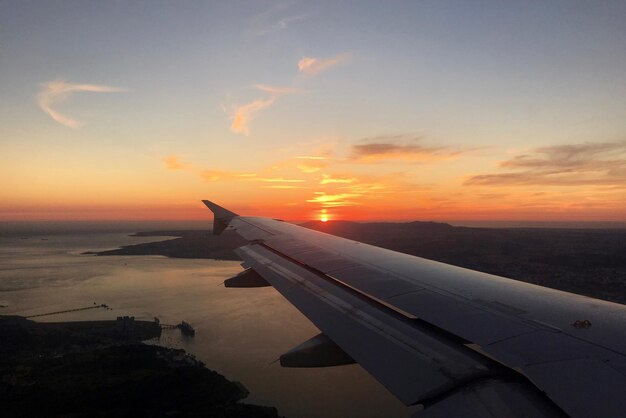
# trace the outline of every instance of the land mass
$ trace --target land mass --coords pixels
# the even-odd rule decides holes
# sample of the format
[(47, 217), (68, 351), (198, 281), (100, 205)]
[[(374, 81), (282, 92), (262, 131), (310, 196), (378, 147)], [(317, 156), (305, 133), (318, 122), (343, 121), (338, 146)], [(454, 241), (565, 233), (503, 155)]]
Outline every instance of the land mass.
[[(445, 223), (427, 222), (392, 223), (361, 223), (345, 221), (311, 222), (302, 225), (309, 228), (401, 252), (488, 273), (589, 296), (626, 304), (626, 230), (526, 228), (483, 228), (455, 227)], [(210, 258), (228, 260), (238, 260), (233, 250), (247, 242), (228, 230), (220, 236), (212, 235), (210, 231), (181, 231), (138, 232), (137, 236), (175, 236), (179, 238), (158, 242), (126, 246), (119, 249), (93, 253), (99, 255), (159, 255), (182, 258)]]
[(211, 231), (203, 230), (175, 230), (173, 231), (162, 231), (140, 232), (130, 235), (135, 237), (166, 236), (179, 237), (173, 239), (162, 241), (140, 244), (123, 246), (117, 249), (95, 252), (87, 252), (83, 254), (94, 254), (100, 256), (123, 255), (161, 255), (174, 258), (207, 258), (223, 260), (240, 260), (233, 250), (248, 242), (234, 233), (224, 233), (220, 235), (213, 235)]
[(120, 416), (159, 417), (183, 416), (188, 417), (278, 417), (277, 409), (240, 403), (249, 393), (240, 383), (230, 381), (183, 351), (154, 345), (142, 344), (140, 340), (159, 336), (161, 329), (157, 323), (144, 321), (108, 321), (49, 323), (37, 323), (18, 316), (0, 316), (0, 401), (3, 416), (20, 417), (116, 417)]

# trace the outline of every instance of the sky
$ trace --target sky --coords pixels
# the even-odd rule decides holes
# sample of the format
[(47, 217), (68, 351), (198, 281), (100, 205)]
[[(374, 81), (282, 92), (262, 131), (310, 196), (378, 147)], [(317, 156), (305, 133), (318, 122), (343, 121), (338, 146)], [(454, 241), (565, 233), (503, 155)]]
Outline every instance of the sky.
[(200, 199), (210, 199), (238, 213), (287, 219), (617, 221), (626, 219), (626, 1), (328, 1), (60, 1), (0, 0), (0, 220), (186, 220), (210, 218)]

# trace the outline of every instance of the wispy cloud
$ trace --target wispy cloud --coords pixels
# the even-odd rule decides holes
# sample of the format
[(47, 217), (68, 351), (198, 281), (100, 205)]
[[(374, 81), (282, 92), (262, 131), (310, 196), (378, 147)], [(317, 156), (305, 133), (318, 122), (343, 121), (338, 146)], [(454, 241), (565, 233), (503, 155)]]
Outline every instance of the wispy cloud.
[(331, 175), (327, 174), (322, 174), (322, 178), (319, 182), (320, 185), (323, 185), (337, 183), (349, 184), (354, 182), (356, 179), (352, 177), (335, 177)]
[(402, 195), (405, 201), (413, 201), (418, 193), (424, 192), (425, 188), (410, 181), (404, 173), (400, 172), (382, 176), (372, 175), (364, 176), (348, 173), (325, 173), (317, 178), (317, 185), (311, 185), (310, 189), (315, 190), (312, 196), (305, 202), (314, 205), (315, 209), (366, 206), (376, 202), (390, 201), (388, 197)]
[(227, 181), (239, 181), (265, 183), (264, 188), (283, 189), (290, 189), (301, 188), (306, 181), (306, 179), (285, 177), (268, 177), (266, 173), (239, 172), (224, 170), (202, 168), (185, 161), (174, 153), (160, 158), (166, 169), (174, 171), (177, 170), (185, 170), (195, 175), (206, 182)]
[(222, 170), (204, 169), (195, 169), (190, 170), (206, 182), (225, 181), (233, 181), (248, 180), (252, 179), (257, 175), (254, 173), (245, 173)]
[(414, 201), (418, 193), (422, 193), (425, 188), (411, 182), (405, 173), (397, 172), (384, 175), (364, 175), (348, 172), (327, 171), (326, 167), (319, 173), (302, 173), (295, 164), (300, 161), (325, 163), (332, 159), (317, 152), (310, 155), (304, 155), (252, 172), (238, 172), (222, 170), (217, 167), (206, 168), (197, 166), (174, 154), (161, 158), (162, 163), (167, 170), (188, 172), (206, 182), (221, 182), (230, 183), (242, 189), (246, 183), (252, 188), (271, 189), (278, 193), (282, 191), (293, 199), (298, 199), (297, 204), (312, 210), (332, 209), (340, 211), (344, 207), (364, 207), (389, 200), (389, 196), (403, 195), (405, 201)]
[(303, 186), (285, 185), (271, 185), (267, 186), (264, 186), (264, 188), (271, 189), (303, 189), (307, 188)]
[[(292, 86), (280, 86), (261, 84), (254, 84), (252, 87), (262, 92), (269, 94), (269, 97), (262, 99), (256, 99), (248, 103), (228, 106), (222, 104), (222, 108), (231, 120), (231, 124), (230, 128), (232, 132), (245, 135), (250, 135), (250, 122), (257, 117), (259, 113), (275, 104), (279, 97), (297, 93), (301, 93), (304, 91)], [(298, 63), (300, 73), (310, 76), (342, 63), (350, 58), (350, 54), (342, 54), (327, 58), (322, 59), (307, 57), (302, 58)]]
[(288, 86), (274, 86), (262, 84), (256, 84), (252, 86), (261, 91), (274, 95), (280, 95), (293, 94), (303, 92), (296, 88)]
[(316, 192), (315, 194), (316, 196), (306, 201), (306, 202), (310, 203), (319, 204), (323, 208), (353, 206), (358, 205), (354, 200), (362, 195), (355, 193), (348, 193), (328, 194), (325, 192)]
[(259, 181), (271, 183), (302, 183), (306, 181), (302, 179), (295, 179), (275, 178), (261, 178), (256, 181)]
[(370, 163), (388, 160), (401, 160), (409, 162), (418, 162), (437, 161), (454, 157), (471, 150), (461, 150), (448, 146), (437, 146), (424, 144), (422, 139), (418, 137), (411, 137), (404, 135), (394, 135), (392, 136), (381, 136), (373, 138), (365, 138), (352, 146), (352, 154), (349, 158), (355, 162)]
[(222, 108), (232, 121), (230, 128), (232, 132), (246, 135), (250, 134), (250, 122), (255, 119), (261, 111), (270, 107), (276, 102), (279, 97), (300, 92), (298, 89), (287, 86), (273, 86), (261, 84), (256, 84), (252, 86), (257, 90), (270, 94), (270, 96), (264, 99), (257, 99), (251, 102), (241, 105), (234, 105), (229, 108), (223, 105)]
[(255, 36), (262, 36), (267, 34), (281, 31), (285, 29), (293, 23), (305, 20), (309, 17), (305, 14), (287, 14), (288, 10), (294, 5), (290, 2), (284, 2), (282, 3), (277, 3), (261, 13), (253, 17), (250, 22), (250, 31)]
[(200, 168), (191, 163), (185, 161), (178, 156), (171, 153), (170, 155), (160, 158), (166, 169), (174, 171), (179, 170), (187, 171), (195, 175), (206, 182), (210, 182), (227, 180), (231, 181), (240, 180), (249, 180), (258, 176), (254, 173), (245, 173), (222, 170)]
[(329, 163), (327, 157), (315, 156), (298, 156), (296, 158), (297, 162), (296, 166), (298, 170), (302, 171), (304, 173), (313, 173), (318, 172), (327, 167)]
[(200, 170), (196, 170), (195, 172), (203, 181), (208, 182), (214, 182), (222, 180), (229, 180), (237, 178), (237, 174), (232, 172), (226, 171), (206, 169), (202, 169)]
[(181, 161), (179, 157), (175, 155), (170, 155), (163, 157), (162, 160), (168, 170), (181, 170), (186, 169), (190, 167), (190, 165)]
[(570, 144), (538, 148), (529, 154), (518, 155), (499, 164), (501, 168), (508, 169), (508, 172), (491, 174), (474, 175), (465, 181), (465, 185), (543, 185), (566, 186), (592, 185), (603, 186), (626, 187), (626, 141), (613, 142)]
[(59, 113), (54, 107), (68, 99), (73, 93), (80, 92), (110, 93), (127, 91), (121, 88), (102, 85), (88, 84), (76, 84), (58, 80), (44, 83), (41, 84), (41, 89), (37, 96), (37, 101), (40, 108), (54, 120), (59, 123), (70, 128), (77, 129), (85, 125), (85, 123)]
[(261, 36), (269, 33), (276, 32), (281, 30), (286, 29), (289, 24), (307, 19), (308, 15), (295, 15), (282, 18), (274, 22), (267, 23), (266, 26), (259, 28), (255, 33), (256, 36)]
[(351, 58), (351, 54), (347, 53), (345, 53), (325, 58), (318, 58), (305, 56), (298, 61), (298, 68), (300, 72), (306, 75), (315, 75), (328, 69), (345, 63)]
[(231, 110), (223, 109), (229, 116), (232, 122), (230, 128), (232, 132), (246, 135), (250, 135), (249, 123), (255, 118), (256, 118), (259, 112), (272, 106), (276, 100), (278, 96), (272, 96), (266, 99), (258, 99), (242, 105), (235, 105)]

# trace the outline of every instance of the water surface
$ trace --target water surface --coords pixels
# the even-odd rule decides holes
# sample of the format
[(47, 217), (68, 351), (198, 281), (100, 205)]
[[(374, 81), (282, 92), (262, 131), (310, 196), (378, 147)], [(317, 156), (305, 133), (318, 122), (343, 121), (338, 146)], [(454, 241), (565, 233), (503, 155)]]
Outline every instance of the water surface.
[(240, 263), (231, 261), (172, 259), (159, 256), (125, 256), (99, 257), (80, 254), (85, 251), (110, 249), (123, 245), (167, 239), (151, 237), (129, 237), (127, 232), (85, 231), (44, 235), (32, 231), (28, 233), (0, 235), (0, 306), (0, 314), (31, 315), (105, 303), (113, 310), (99, 309), (40, 317), (37, 321), (57, 321), (113, 319), (119, 315), (132, 315), (139, 319), (159, 318), (161, 322), (174, 324), (184, 320), (192, 324), (196, 330), (195, 338), (185, 338), (176, 330), (164, 331), (159, 344), (183, 348), (231, 380), (241, 381), (251, 392), (247, 402), (275, 406), (285, 417), (400, 417), (409, 415), (409, 411), (358, 365), (312, 369), (286, 369), (273, 362), (283, 353), (319, 332), (307, 319), (272, 288), (248, 289), (226, 289), (220, 283), (241, 271)]

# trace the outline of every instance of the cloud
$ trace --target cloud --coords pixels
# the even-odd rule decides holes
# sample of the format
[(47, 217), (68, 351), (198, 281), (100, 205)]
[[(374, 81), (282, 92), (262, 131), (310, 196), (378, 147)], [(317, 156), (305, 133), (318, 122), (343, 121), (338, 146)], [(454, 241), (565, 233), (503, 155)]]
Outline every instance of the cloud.
[(300, 93), (301, 90), (288, 86), (273, 86), (261, 84), (256, 84), (252, 86), (259, 90), (276, 96), (281, 95)]
[(179, 157), (175, 155), (170, 155), (163, 157), (162, 160), (168, 170), (180, 170), (185, 169), (190, 167), (190, 165), (181, 161)]
[(373, 138), (367, 138), (352, 146), (350, 160), (357, 162), (369, 163), (387, 160), (401, 160), (411, 162), (416, 162), (437, 161), (454, 157), (466, 152), (470, 150), (456, 150), (447, 146), (430, 146), (422, 144), (421, 138), (413, 138), (403, 135), (395, 135), (393, 136), (381, 136)]
[(199, 177), (206, 182), (213, 182), (226, 179), (231, 179), (235, 176), (234, 173), (223, 171), (206, 169), (202, 169), (197, 172)]
[(167, 170), (183, 170), (192, 173), (201, 179), (206, 182), (222, 181), (227, 180), (231, 181), (244, 180), (252, 180), (258, 175), (254, 173), (245, 173), (221, 170), (197, 168), (194, 164), (183, 161), (180, 157), (174, 154), (170, 154), (170, 155), (160, 158)]
[(305, 180), (301, 179), (279, 178), (261, 178), (255, 173), (244, 173), (206, 169), (201, 170), (193, 170), (199, 177), (208, 182), (228, 180), (231, 181), (245, 181), (252, 182), (269, 183), (271, 186), (264, 186), (267, 188), (301, 188), (295, 184), (305, 183)]
[(323, 208), (335, 207), (354, 206), (358, 204), (351, 199), (360, 197), (362, 195), (354, 193), (350, 193), (328, 194), (324, 192), (315, 192), (316, 196), (311, 199), (305, 201), (308, 202), (318, 204)]
[(232, 132), (247, 135), (251, 134), (249, 126), (252, 120), (256, 118), (261, 111), (270, 107), (274, 104), (279, 97), (300, 92), (298, 89), (287, 86), (273, 86), (261, 84), (256, 84), (252, 86), (256, 89), (271, 94), (267, 99), (258, 99), (243, 105), (235, 105), (229, 110), (224, 106), (222, 106), (224, 112), (228, 115), (232, 122), (230, 128)]
[(259, 174), (247, 172), (238, 172), (223, 170), (198, 168), (194, 164), (183, 161), (178, 155), (171, 154), (160, 159), (168, 170), (185, 170), (197, 176), (206, 182), (223, 181), (241, 181), (265, 183), (270, 184), (264, 188), (279, 188), (283, 189), (302, 188), (302, 183), (306, 183), (305, 179), (279, 177), (259, 177)]
[(309, 17), (306, 15), (295, 15), (282, 18), (274, 22), (269, 22), (264, 26), (259, 28), (254, 32), (255, 36), (261, 36), (270, 33), (280, 31), (286, 29), (288, 25), (294, 22), (302, 21), (307, 19)]
[(264, 186), (264, 188), (271, 189), (303, 189), (307, 188), (302, 186), (284, 185), (272, 185), (268, 186)]
[(245, 173), (220, 170), (207, 169), (195, 170), (194, 168), (193, 172), (206, 182), (223, 181), (246, 181), (253, 180), (258, 175), (255, 173)]
[(317, 185), (310, 185), (316, 191), (306, 202), (314, 205), (317, 209), (326, 208), (334, 208), (352, 206), (367, 206), (375, 202), (379, 202), (383, 204), (391, 203), (393, 200), (392, 196), (402, 195), (405, 202), (414, 200), (418, 193), (423, 193), (425, 188), (409, 181), (404, 173), (394, 173), (383, 176), (362, 176), (345, 173), (341, 174), (337, 173), (331, 174), (323, 173), (321, 179), (317, 177)]
[(513, 170), (503, 173), (475, 175), (465, 181), (464, 185), (540, 185), (569, 186), (588, 185), (626, 187), (626, 141), (613, 142), (569, 144), (538, 148), (528, 154), (518, 155), (499, 164), (501, 168)]
[(306, 181), (302, 179), (295, 179), (275, 178), (262, 178), (255, 180), (258, 181), (273, 183), (302, 183)]
[(289, 8), (294, 4), (290, 3), (285, 2), (281, 3), (277, 3), (251, 19), (250, 24), (250, 31), (255, 36), (262, 36), (267, 34), (284, 30), (291, 24), (295, 22), (306, 20), (308, 16), (304, 14), (292, 15), (286, 15), (285, 10)]
[(317, 58), (305, 56), (298, 61), (298, 68), (301, 73), (308, 75), (315, 75), (328, 69), (344, 63), (350, 59), (351, 55), (347, 53), (341, 54), (326, 58)]
[(316, 156), (300, 156), (296, 157), (297, 161), (296, 168), (304, 173), (314, 173), (319, 171), (323, 169), (329, 165), (328, 158), (324, 157)]
[[(280, 96), (303, 92), (301, 90), (291, 86), (275, 86), (263, 84), (253, 84), (254, 88), (270, 95), (265, 99), (257, 99), (251, 102), (241, 105), (233, 105), (230, 109), (222, 104), (222, 108), (231, 120), (231, 124), (230, 128), (232, 132), (246, 135), (250, 135), (250, 123), (260, 112), (272, 106)], [(307, 57), (302, 58), (298, 63), (298, 67), (301, 73), (308, 75), (313, 75), (344, 62), (349, 58), (349, 54), (341, 54), (333, 57), (322, 59)]]
[(323, 185), (337, 183), (349, 184), (354, 182), (356, 179), (352, 177), (334, 177), (330, 175), (326, 174), (322, 174), (322, 178), (319, 182), (320, 185)]
[(250, 133), (249, 125), (252, 120), (257, 117), (258, 113), (263, 110), (268, 108), (274, 104), (278, 96), (272, 96), (264, 100), (262, 99), (255, 100), (247, 104), (234, 106), (234, 108), (230, 112), (225, 109), (225, 111), (229, 116), (232, 122), (230, 128), (232, 132), (245, 135), (249, 135)]
[(244, 173), (221, 170), (207, 169), (195, 169), (190, 170), (206, 182), (225, 181), (235, 181), (250, 180), (257, 176), (255, 173)]
[(110, 93), (115, 92), (122, 92), (126, 89), (102, 85), (88, 84), (80, 84), (70, 83), (59, 80), (57, 81), (52, 81), (41, 84), (41, 89), (37, 96), (37, 102), (40, 108), (54, 120), (63, 125), (75, 129), (82, 127), (84, 123), (63, 115), (54, 109), (54, 106), (63, 102), (69, 98), (73, 93), (80, 92)]

